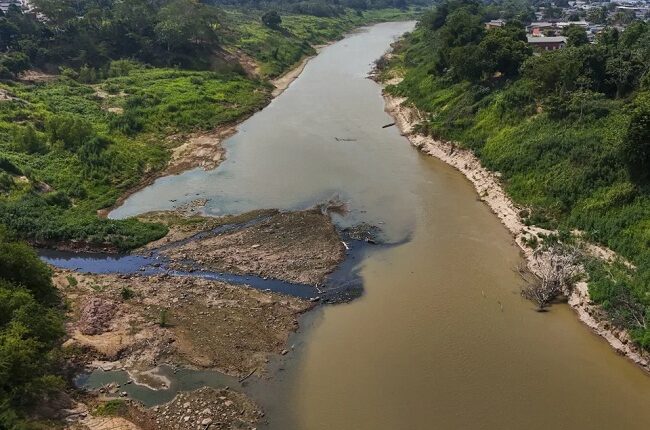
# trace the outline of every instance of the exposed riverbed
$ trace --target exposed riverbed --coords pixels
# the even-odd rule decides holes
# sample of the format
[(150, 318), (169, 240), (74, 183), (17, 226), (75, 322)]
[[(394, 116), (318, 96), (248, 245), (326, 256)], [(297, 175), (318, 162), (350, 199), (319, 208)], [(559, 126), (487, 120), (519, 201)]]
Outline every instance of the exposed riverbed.
[(241, 125), (238, 133), (226, 141), (226, 160), (214, 171), (195, 170), (162, 178), (129, 198), (109, 216), (119, 218), (175, 207), (198, 197), (209, 199), (205, 212), (215, 215), (239, 213), (262, 208), (303, 209), (335, 197), (348, 202), (349, 214), (334, 217), (340, 228), (362, 222), (381, 226), (388, 241), (405, 243), (371, 252), (360, 265), (365, 294), (349, 304), (321, 307), (301, 319), (301, 330), (288, 342), (296, 348), (270, 367), (277, 368), (270, 382), (251, 381), (246, 390), (265, 408), (270, 429), (330, 430), (335, 429), (545, 429), (552, 428), (593, 429), (646, 429), (650, 424), (650, 378), (583, 326), (566, 305), (556, 305), (546, 314), (537, 313), (519, 294), (520, 278), (513, 271), (521, 257), (506, 229), (479, 199), (471, 184), (454, 169), (415, 150), (395, 127), (381, 128), (392, 120), (385, 112), (380, 86), (366, 78), (373, 60), (381, 56), (395, 38), (412, 28), (413, 23), (389, 23), (372, 26), (328, 47), (306, 65), (302, 75), (270, 105)]

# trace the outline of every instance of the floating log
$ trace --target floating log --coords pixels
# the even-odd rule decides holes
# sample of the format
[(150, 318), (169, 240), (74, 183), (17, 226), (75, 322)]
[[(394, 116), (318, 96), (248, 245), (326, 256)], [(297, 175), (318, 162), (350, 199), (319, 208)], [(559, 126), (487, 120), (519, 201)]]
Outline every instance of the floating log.
[(387, 124), (381, 127), (383, 128), (387, 128), (395, 125), (397, 123), (393, 122), (388, 124)]

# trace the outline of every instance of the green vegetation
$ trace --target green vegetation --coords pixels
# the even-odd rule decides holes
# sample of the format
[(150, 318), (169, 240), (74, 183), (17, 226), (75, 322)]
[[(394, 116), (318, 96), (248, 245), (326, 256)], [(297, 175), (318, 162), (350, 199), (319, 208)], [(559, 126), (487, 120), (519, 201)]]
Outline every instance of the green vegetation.
[[(239, 75), (132, 67), (126, 75), (105, 79), (97, 88), (65, 78), (52, 82), (29, 86), (15, 83), (2, 86), (16, 99), (0, 103), (0, 153), (5, 161), (3, 171), (9, 179), (5, 187), (5, 197), (0, 199), (0, 222), (37, 243), (47, 244), (70, 241), (129, 249), (163, 236), (167, 231), (163, 226), (142, 224), (135, 220), (119, 221), (101, 219), (96, 216), (97, 210), (113, 205), (121, 194), (140, 183), (143, 177), (164, 167), (169, 157), (164, 137), (175, 133), (210, 129), (232, 121), (258, 109), (268, 101), (268, 88), (260, 82), (248, 80)], [(110, 112), (109, 108), (122, 109), (117, 113)]]
[(93, 415), (98, 416), (122, 416), (126, 415), (128, 411), (128, 407), (125, 401), (118, 399), (113, 399), (100, 404), (93, 410)]
[(263, 19), (267, 12), (252, 10), (227, 10), (223, 16), (224, 27), (229, 29), (223, 36), (224, 44), (240, 50), (252, 57), (259, 64), (262, 77), (278, 77), (305, 57), (317, 53), (312, 46), (321, 45), (342, 38), (345, 33), (356, 27), (369, 23), (403, 19), (416, 16), (414, 11), (407, 12), (397, 9), (368, 10), (360, 15), (349, 10), (336, 16), (319, 17), (311, 15), (282, 15), (280, 24), (273, 26), (265, 24)]
[(158, 321), (159, 326), (162, 327), (168, 327), (169, 325), (169, 319), (170, 315), (169, 314), (169, 310), (166, 308), (161, 308), (159, 312)]
[[(311, 46), (335, 39), (354, 27), (369, 22), (410, 16), (399, 9), (358, 11), (338, 7), (336, 14), (322, 18), (310, 15), (272, 13), (262, 4), (252, 10), (222, 9), (192, 0), (165, 0), (157, 3), (144, 0), (103, 1), (91, 0), (34, 0), (34, 5), (47, 21), (13, 7), (0, 20), (0, 31), (3, 35), (0, 50), (0, 87), (0, 190), (0, 222), (38, 246), (70, 245), (74, 248), (107, 248), (124, 252), (166, 235), (167, 227), (133, 220), (116, 221), (98, 218), (97, 211), (114, 205), (119, 197), (161, 171), (168, 161), (171, 148), (181, 142), (166, 137), (214, 128), (244, 118), (269, 102), (271, 86), (260, 80), (282, 74), (315, 49)], [(60, 73), (56, 79), (28, 84), (13, 79), (29, 67)], [(259, 65), (259, 78), (246, 76), (237, 58), (244, 53)]]
[(135, 296), (135, 292), (131, 289), (127, 287), (123, 287), (120, 291), (120, 295), (123, 300), (128, 300), (134, 297)]
[(506, 190), (517, 203), (529, 208), (527, 222), (545, 227), (569, 231), (579, 228), (591, 240), (605, 244), (633, 263), (636, 271), (620, 263), (614, 268), (595, 262), (589, 264), (591, 297), (611, 314), (614, 321), (630, 330), (635, 341), (650, 350), (650, 135), (650, 24), (635, 22), (622, 34), (612, 28), (605, 31), (595, 44), (586, 44), (576, 28), (568, 30), (571, 47), (534, 56), (525, 44), (522, 25), (514, 19), (502, 28), (486, 31), (482, 25), (489, 16), (482, 4), (469, 0), (455, 0), (442, 4), (424, 17), (418, 27), (402, 44), (388, 67), (404, 74), (404, 81), (388, 90), (409, 98), (410, 102), (430, 115), (421, 130), (435, 137), (454, 141), (473, 150), (487, 168), (501, 173)]
[(26, 409), (34, 404), (50, 393), (62, 389), (63, 381), (56, 374), (56, 353), (59, 342), (63, 334), (63, 315), (57, 293), (51, 282), (51, 273), (45, 264), (41, 262), (33, 250), (24, 244), (17, 241), (3, 229), (0, 229), (0, 428), (26, 428), (23, 421)]

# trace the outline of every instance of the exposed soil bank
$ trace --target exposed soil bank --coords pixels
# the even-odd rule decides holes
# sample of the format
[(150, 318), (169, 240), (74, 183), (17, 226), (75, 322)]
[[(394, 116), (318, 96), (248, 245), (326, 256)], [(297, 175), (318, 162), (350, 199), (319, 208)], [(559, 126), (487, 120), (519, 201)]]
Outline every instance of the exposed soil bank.
[[(392, 96), (384, 90), (385, 109), (395, 120), (403, 135), (417, 148), (423, 153), (437, 158), (460, 171), (473, 185), (480, 197), (511, 233), (526, 259), (528, 266), (532, 273), (538, 274), (539, 270), (533, 258), (533, 249), (526, 245), (527, 240), (535, 236), (541, 240), (540, 233), (546, 235), (553, 232), (532, 226), (526, 226), (519, 214), (523, 208), (519, 208), (508, 196), (502, 186), (498, 175), (484, 168), (479, 160), (470, 150), (460, 148), (452, 143), (438, 140), (415, 132), (415, 126), (423, 120), (423, 115), (416, 109), (405, 104), (406, 98)], [(650, 371), (650, 358), (630, 340), (629, 334), (624, 330), (618, 329), (605, 319), (602, 309), (590, 300), (586, 282), (578, 282), (567, 302), (578, 314), (579, 318), (597, 334), (601, 336), (619, 353), (627, 357), (646, 370)], [(615, 254), (610, 250), (591, 244), (586, 249), (590, 254), (602, 258), (611, 258)], [(382, 84), (387, 85), (399, 83), (400, 78), (395, 78)]]
[(75, 357), (79, 363), (89, 368), (130, 370), (135, 375), (163, 363), (212, 369), (236, 376), (245, 376), (255, 368), (262, 374), (268, 354), (280, 354), (285, 347), (289, 334), (298, 327), (298, 315), (314, 306), (306, 300), (224, 283), (187, 277), (118, 275), (83, 275), (73, 272), (58, 270), (54, 277), (55, 284), (67, 298), (70, 304), (67, 332), (70, 338), (64, 345)]
[(315, 54), (304, 58), (292, 69), (280, 76), (272, 80), (271, 82), (275, 88), (271, 93), (273, 97), (277, 97), (289, 87), (294, 80), (298, 78), (310, 60), (320, 53), (323, 48), (334, 42), (328, 44), (313, 46), (317, 53)]

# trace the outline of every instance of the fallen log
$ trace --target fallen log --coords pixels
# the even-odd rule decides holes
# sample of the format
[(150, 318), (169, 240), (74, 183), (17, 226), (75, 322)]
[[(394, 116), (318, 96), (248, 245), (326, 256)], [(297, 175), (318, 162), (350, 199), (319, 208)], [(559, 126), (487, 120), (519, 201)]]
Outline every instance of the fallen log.
[(257, 368), (254, 368), (252, 371), (245, 376), (239, 379), (240, 384), (241, 383), (243, 382), (251, 376), (256, 372)]

